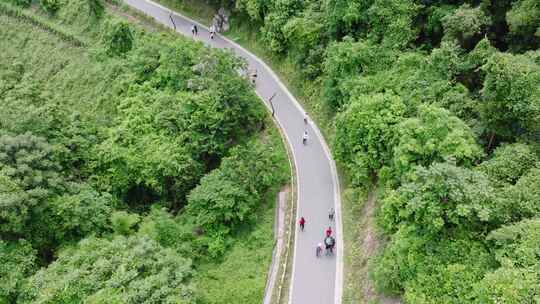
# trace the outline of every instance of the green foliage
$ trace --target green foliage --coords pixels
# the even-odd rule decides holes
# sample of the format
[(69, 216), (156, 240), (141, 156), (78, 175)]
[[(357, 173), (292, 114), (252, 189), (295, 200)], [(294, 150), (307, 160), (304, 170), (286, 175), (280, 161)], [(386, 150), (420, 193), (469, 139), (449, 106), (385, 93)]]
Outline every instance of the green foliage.
[(482, 243), (466, 236), (457, 235), (450, 239), (439, 235), (432, 239), (417, 235), (413, 228), (403, 226), (397, 231), (383, 250), (372, 263), (372, 275), (378, 284), (377, 289), (395, 294), (405, 290), (404, 298), (412, 303), (471, 303), (471, 295), (473, 291), (472, 285), (482, 278), (482, 274), (492, 265), (493, 260)]
[(103, 0), (87, 0), (89, 11), (92, 17), (99, 18), (103, 15), (104, 9), (104, 5), (102, 1)]
[(455, 10), (453, 14), (449, 14), (442, 18), (443, 25), (446, 37), (450, 39), (456, 39), (466, 48), (470, 48), (472, 43), (471, 39), (476, 36), (483, 34), (491, 22), (490, 17), (483, 11), (481, 7), (471, 8), (470, 4), (464, 4)]
[(117, 211), (112, 214), (110, 219), (112, 227), (115, 233), (123, 235), (128, 235), (134, 232), (132, 228), (140, 221), (140, 217), (136, 214), (131, 214), (127, 212), (123, 211)]
[(57, 147), (50, 145), (45, 139), (28, 134), (14, 136), (6, 135), (0, 136), (0, 195), (3, 207), (0, 216), (0, 233), (22, 233), (36, 209), (43, 208), (46, 199), (56, 191), (63, 189), (63, 181), (59, 173), (60, 167), (56, 159)]
[(395, 49), (402, 49), (408, 46), (410, 42), (416, 38), (417, 34), (417, 30), (413, 25), (413, 20), (417, 13), (420, 7), (414, 1), (408, 0), (374, 0), (372, 5), (366, 12), (367, 17), (370, 30), (367, 36), (372, 40), (383, 45), (384, 48)]
[[(248, 83), (236, 73), (246, 65), (228, 51), (214, 50), (170, 34), (158, 35), (124, 23), (104, 10), (102, 18), (95, 18), (101, 1), (62, 1), (54, 17), (32, 9), (22, 9), (0, 2), (1, 45), (0, 50), (0, 97), (3, 106), (0, 116), (0, 202), (5, 208), (0, 213), (0, 258), (4, 267), (0, 267), (0, 302), (46, 303), (193, 303), (201, 294), (190, 287), (192, 274), (189, 259), (195, 260), (198, 268), (202, 263), (212, 263), (218, 268), (229, 250), (240, 248), (242, 253), (258, 251), (249, 259), (251, 268), (235, 273), (235, 278), (244, 289), (242, 297), (249, 303), (258, 301), (262, 295), (273, 243), (271, 234), (275, 191), (288, 177), (286, 154), (275, 131), (265, 128), (265, 111)], [(224, 171), (215, 187), (230, 180), (253, 199), (248, 202), (249, 211), (237, 225), (229, 227), (218, 225), (216, 231), (203, 231), (198, 222), (198, 214), (185, 212), (187, 196), (207, 172)], [(76, 37), (97, 46), (105, 44), (106, 56), (102, 48), (71, 43), (62, 33), (78, 33)], [(228, 267), (223, 267), (218, 275), (225, 280)], [(265, 224), (264, 236), (258, 229)]]
[(527, 55), (515, 55), (503, 53), (497, 53), (491, 57), (483, 67), (483, 70), (486, 74), (482, 96), (484, 100), (482, 108), (482, 114), (484, 119), (490, 130), (504, 137), (516, 136), (525, 133), (539, 131), (540, 99), (540, 65)]
[(40, 0), (40, 4), (43, 9), (49, 13), (52, 14), (56, 13), (60, 7), (61, 3), (60, 4), (60, 0)]
[(250, 19), (256, 22), (261, 22), (264, 18), (264, 12), (267, 11), (267, 2), (260, 0), (239, 0), (234, 2), (237, 10), (244, 11), (250, 18)]
[(369, 182), (369, 178), (381, 169), (391, 163), (393, 147), (395, 140), (396, 125), (404, 118), (406, 107), (400, 98), (393, 94), (387, 93), (368, 96), (359, 96), (354, 98), (344, 111), (337, 116), (336, 123), (336, 133), (334, 145), (336, 158), (349, 166), (356, 183), (364, 183)]
[(488, 235), (487, 239), (494, 242), (497, 249), (496, 255), (501, 267), (489, 273), (478, 283), (477, 290), (478, 299), (485, 303), (538, 303), (540, 300), (540, 276), (538, 271), (540, 264), (537, 253), (540, 243), (540, 222), (537, 218), (530, 220), (525, 220), (513, 225), (503, 227), (492, 232)]
[(129, 23), (125, 21), (116, 20), (108, 22), (105, 32), (103, 36), (103, 43), (105, 47), (106, 52), (111, 55), (120, 55), (132, 50), (134, 38)]
[(263, 39), (267, 42), (271, 50), (277, 53), (284, 52), (286, 45), (286, 38), (284, 32), (285, 26), (291, 17), (292, 17), (300, 10), (302, 1), (296, 0), (277, 0), (270, 3), (269, 13), (265, 14), (264, 21), (264, 25), (261, 30)]
[(469, 167), (484, 154), (475, 141), (474, 135), (468, 126), (458, 118), (452, 115), (449, 111), (433, 106), (420, 106), (417, 117), (413, 117), (402, 121), (396, 128), (397, 143), (394, 148), (393, 161), (394, 169), (400, 177), (408, 172), (416, 165), (428, 166), (432, 163), (447, 160), (451, 160), (457, 164)]
[(76, 246), (64, 249), (59, 254), (58, 259), (46, 268), (39, 271), (31, 277), (21, 292), (20, 303), (68, 303), (92, 301), (99, 303), (104, 301), (106, 295), (122, 303), (179, 303), (194, 303), (193, 288), (188, 282), (193, 273), (190, 260), (183, 258), (172, 250), (161, 247), (158, 243), (148, 238), (135, 236), (127, 238), (122, 236), (117, 236), (111, 240), (92, 238), (85, 239)]
[(24, 7), (29, 7), (32, 2), (32, 0), (13, 0), (13, 2), (17, 5)]
[(513, 2), (512, 9), (506, 13), (506, 19), (511, 33), (516, 36), (517, 36), (524, 40), (522, 44), (524, 49), (536, 49), (540, 44), (540, 5), (537, 1), (531, 0), (521, 0)]
[(324, 96), (329, 105), (334, 108), (339, 108), (348, 102), (350, 91), (346, 85), (355, 76), (361, 74), (369, 74), (390, 66), (393, 58), (393, 52), (386, 49), (366, 41), (361, 41), (355, 42), (351, 37), (345, 37), (342, 41), (333, 43), (328, 47), (323, 65), (324, 77)]
[(191, 219), (184, 217), (174, 217), (164, 208), (159, 208), (156, 206), (151, 209), (150, 213), (146, 216), (144, 218), (139, 225), (138, 233), (149, 237), (156, 241), (161, 245), (168, 248), (174, 248), (176, 251), (185, 256), (192, 256), (197, 257), (198, 252), (195, 252), (195, 237), (194, 233), (195, 229), (192, 224), (183, 222)]
[(255, 211), (261, 202), (262, 197), (270, 188), (283, 182), (288, 177), (283, 167), (284, 159), (275, 151), (267, 149), (264, 145), (255, 142), (251, 142), (246, 145), (232, 150), (230, 156), (223, 159), (220, 167), (214, 170), (201, 179), (200, 184), (190, 193), (186, 212), (194, 216), (197, 224), (210, 232), (227, 234), (233, 229), (244, 223), (248, 223), (254, 220)]
[(349, 0), (329, 0), (325, 1), (326, 9), (325, 7), (327, 23), (329, 28), (329, 32), (332, 37), (337, 38), (344, 36), (347, 34), (352, 34), (358, 29), (360, 25), (367, 25), (366, 15), (362, 14), (363, 11), (367, 10), (373, 1)]
[(35, 271), (36, 265), (36, 252), (29, 243), (23, 240), (11, 243), (0, 240), (0, 303), (10, 303), (14, 302), (26, 277), (30, 275)]
[(50, 203), (49, 208), (53, 218), (57, 224), (57, 228), (55, 232), (57, 234), (56, 238), (60, 240), (78, 239), (91, 234), (100, 234), (108, 231), (110, 226), (109, 221), (112, 211), (115, 206), (115, 202), (112, 196), (107, 193), (100, 193), (85, 185), (79, 185), (76, 190), (72, 190), (72, 194), (66, 193), (54, 198)]
[(418, 234), (430, 236), (456, 229), (480, 230), (484, 228), (492, 216), (494, 192), (487, 178), (484, 174), (445, 163), (436, 163), (427, 168), (419, 166), (414, 171), (407, 175), (398, 189), (390, 191), (383, 200), (379, 220), (380, 225), (388, 232), (395, 232), (402, 225), (413, 227)]
[(516, 143), (501, 146), (494, 151), (492, 158), (479, 165), (479, 169), (488, 175), (489, 178), (494, 182), (500, 184), (514, 184), (529, 170), (536, 165), (539, 159), (531, 147), (525, 144)]
[(540, 194), (538, 191), (540, 184), (540, 169), (536, 168), (530, 168), (530, 170), (520, 178), (514, 186), (508, 186), (502, 190), (496, 202), (497, 211), (494, 213), (501, 223), (509, 223), (519, 221), (528, 218), (537, 217), (540, 213), (540, 207), (537, 203), (540, 198)]

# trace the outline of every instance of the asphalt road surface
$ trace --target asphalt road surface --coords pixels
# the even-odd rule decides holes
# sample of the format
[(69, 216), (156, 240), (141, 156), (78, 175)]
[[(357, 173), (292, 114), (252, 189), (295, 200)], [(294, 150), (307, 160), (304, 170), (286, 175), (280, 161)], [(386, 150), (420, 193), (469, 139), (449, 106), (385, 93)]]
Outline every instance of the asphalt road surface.
[[(195, 22), (158, 4), (148, 0), (123, 0), (126, 4), (143, 12), (157, 21), (171, 28), (175, 27), (177, 32), (213, 47), (229, 49), (247, 61), (250, 69), (257, 69), (256, 92), (270, 109), (274, 108), (276, 120), (285, 135), (293, 155), (297, 178), (297, 222), (300, 217), (306, 218), (305, 231), (301, 232), (298, 227), (294, 244), (294, 256), (289, 303), (296, 304), (320, 304), (341, 303), (342, 279), (342, 235), (339, 190), (339, 185), (334, 163), (322, 136), (313, 122), (304, 123), (304, 110), (268, 66), (259, 59), (238, 45), (218, 34), (211, 41), (209, 31), (198, 23), (198, 36), (192, 36), (191, 27)], [(316, 245), (323, 242), (327, 226), (331, 226), (337, 241), (337, 249), (335, 255), (315, 258)], [(336, 211), (335, 220), (331, 222), (328, 218), (328, 211), (332, 206)], [(306, 129), (308, 133), (307, 145), (302, 144), (302, 135)], [(274, 96), (270, 104), (269, 99)]]

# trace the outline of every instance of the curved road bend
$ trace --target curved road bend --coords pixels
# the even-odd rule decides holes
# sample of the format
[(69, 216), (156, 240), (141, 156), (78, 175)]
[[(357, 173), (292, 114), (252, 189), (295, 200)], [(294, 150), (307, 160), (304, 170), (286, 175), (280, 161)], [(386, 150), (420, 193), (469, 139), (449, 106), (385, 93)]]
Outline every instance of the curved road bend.
[[(235, 43), (218, 34), (210, 41), (208, 29), (198, 23), (199, 33), (195, 39), (213, 47), (230, 49), (237, 55), (247, 60), (250, 68), (258, 70), (256, 91), (268, 107), (268, 99), (275, 94), (272, 100), (276, 119), (286, 137), (293, 155), (297, 173), (297, 218), (302, 216), (306, 218), (306, 227), (304, 232), (297, 231), (294, 248), (294, 257), (289, 304), (340, 304), (342, 287), (342, 256), (343, 248), (340, 207), (339, 186), (335, 166), (324, 140), (316, 125), (311, 122), (306, 126), (303, 121), (304, 111), (296, 100), (268, 66), (259, 59)], [(149, 0), (124, 0), (128, 5), (143, 12), (163, 24), (173, 28), (172, 18), (176, 27), (176, 31), (187, 36), (191, 36), (191, 27), (195, 22), (185, 17)], [(332, 257), (315, 258), (316, 243), (323, 242), (325, 230), (330, 224), (337, 235), (337, 255)], [(327, 213), (331, 206), (336, 210), (335, 222), (330, 223)], [(309, 136), (307, 147), (302, 144), (302, 133), (307, 129)]]

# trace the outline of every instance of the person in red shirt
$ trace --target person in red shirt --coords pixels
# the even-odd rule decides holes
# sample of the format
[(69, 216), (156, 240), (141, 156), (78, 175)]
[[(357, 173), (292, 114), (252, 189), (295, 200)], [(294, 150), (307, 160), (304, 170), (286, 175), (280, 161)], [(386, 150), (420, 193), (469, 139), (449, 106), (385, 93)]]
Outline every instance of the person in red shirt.
[(326, 231), (326, 236), (329, 237), (332, 235), (332, 227), (331, 229), (330, 225)]
[(301, 217), (299, 221), (300, 228), (303, 232), (304, 229), (304, 226), (306, 221), (305, 221), (304, 217)]

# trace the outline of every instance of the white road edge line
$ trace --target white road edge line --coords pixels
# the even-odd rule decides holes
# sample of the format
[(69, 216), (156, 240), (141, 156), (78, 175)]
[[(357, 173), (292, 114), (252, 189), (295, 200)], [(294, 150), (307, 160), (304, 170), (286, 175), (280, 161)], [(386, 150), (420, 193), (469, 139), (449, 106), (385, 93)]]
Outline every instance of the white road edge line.
[[(341, 216), (341, 201), (339, 179), (335, 163), (333, 159), (329, 148), (321, 132), (315, 123), (312, 123), (312, 127), (316, 133), (321, 143), (330, 164), (334, 188), (334, 199), (337, 242), (335, 291), (334, 292), (334, 304), (341, 304), (342, 300), (343, 280), (343, 236)], [(270, 74), (295, 105), (302, 113), (306, 112), (294, 96), (290, 92), (271, 68), (262, 60), (237, 43), (222, 35), (216, 34), (220, 37), (244, 52), (270, 72)], [(161, 5), (151, 0), (143, 0), (154, 5), (177, 16), (185, 19), (207, 30), (208, 27), (190, 18)], [(292, 147), (292, 143), (287, 134), (284, 132), (292, 152), (296, 169), (297, 167), (296, 156)], [(299, 181), (298, 170), (296, 170), (297, 184), (297, 195), (296, 206), (300, 200)], [(291, 303), (292, 292), (294, 285), (294, 280), (291, 279), (291, 287), (289, 291), (289, 303)], [(294, 279), (295, 267), (295, 259), (293, 259), (293, 270), (291, 276)], [(295, 241), (294, 252), (296, 255), (297, 242), (297, 238), (295, 233)], [(257, 93), (265, 105), (268, 106), (263, 98)], [(283, 130), (282, 126), (276, 116), (279, 127)], [(296, 213), (296, 218), (299, 216)]]

